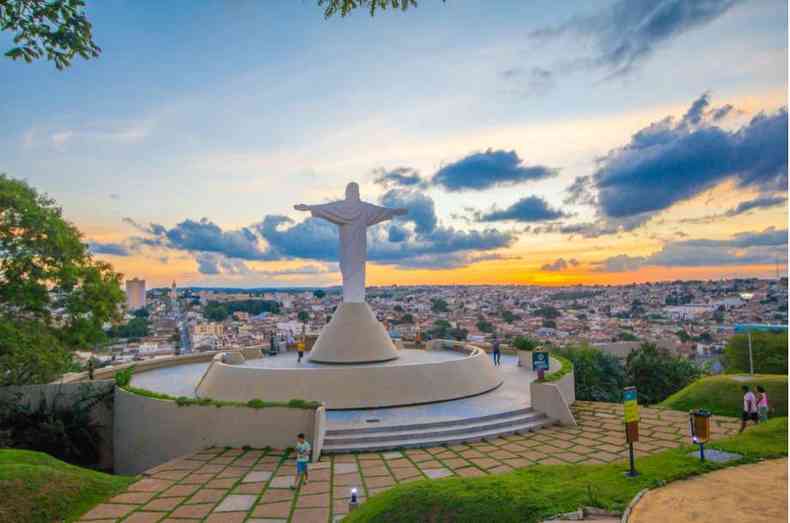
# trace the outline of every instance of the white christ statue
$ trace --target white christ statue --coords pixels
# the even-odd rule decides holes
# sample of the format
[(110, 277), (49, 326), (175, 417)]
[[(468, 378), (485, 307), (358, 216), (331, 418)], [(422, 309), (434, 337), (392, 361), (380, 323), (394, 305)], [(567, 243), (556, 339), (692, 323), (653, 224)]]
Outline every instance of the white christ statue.
[(353, 182), (346, 185), (346, 199), (326, 204), (310, 205), (300, 204), (293, 207), (300, 211), (310, 211), (313, 217), (321, 218), (339, 226), (340, 247), (339, 254), (340, 267), (343, 279), (343, 301), (349, 303), (361, 303), (365, 301), (365, 270), (367, 247), (366, 229), (373, 225), (407, 213), (407, 209), (396, 209), (383, 207), (361, 201), (358, 184)]

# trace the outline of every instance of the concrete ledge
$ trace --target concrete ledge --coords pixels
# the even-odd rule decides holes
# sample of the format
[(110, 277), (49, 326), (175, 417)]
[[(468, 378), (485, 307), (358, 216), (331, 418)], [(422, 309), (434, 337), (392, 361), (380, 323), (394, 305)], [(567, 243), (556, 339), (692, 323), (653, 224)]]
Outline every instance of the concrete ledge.
[[(535, 381), (530, 384), (530, 389), (532, 408), (544, 414), (561, 425), (568, 426), (576, 426), (577, 424), (570, 407), (575, 401), (575, 387), (573, 370), (555, 382), (539, 382)], [(550, 367), (555, 360), (551, 360)]]
[(114, 402), (114, 471), (120, 474), (136, 474), (175, 458), (205, 448), (214, 446), (287, 448), (292, 445), (298, 433), (315, 434), (316, 410), (281, 407), (258, 409), (244, 407), (188, 406), (180, 407), (173, 401), (155, 399), (131, 393), (116, 387)]
[[(135, 372), (141, 372), (154, 369), (170, 367), (190, 363), (196, 363), (210, 361), (219, 351), (209, 351), (204, 352), (160, 358), (128, 363), (97, 369), (94, 373), (95, 380), (113, 379), (115, 374), (120, 371), (133, 366), (135, 367)], [(87, 372), (73, 373), (64, 375), (61, 379), (53, 383), (75, 383), (89, 381), (89, 377)]]
[(281, 368), (271, 369), (247, 366), (230, 365), (214, 360), (196, 389), (196, 396), (221, 400), (246, 401), (255, 398), (273, 401), (286, 401), (296, 398), (324, 402), (328, 409), (370, 408), (429, 403), (477, 395), (498, 387), (504, 381), (495, 369), (486, 353), (473, 347), (467, 349), (469, 356), (450, 361), (414, 364), (355, 367), (336, 365), (313, 368)]

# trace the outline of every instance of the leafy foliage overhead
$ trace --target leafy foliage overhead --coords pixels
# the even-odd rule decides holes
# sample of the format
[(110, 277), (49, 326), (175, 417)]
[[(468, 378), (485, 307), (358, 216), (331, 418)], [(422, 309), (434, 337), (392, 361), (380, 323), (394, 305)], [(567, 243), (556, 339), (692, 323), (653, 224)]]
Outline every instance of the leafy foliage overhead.
[(57, 69), (62, 70), (70, 65), (73, 58), (78, 55), (86, 60), (100, 56), (101, 48), (92, 40), (92, 26), (86, 17), (84, 0), (1, 0), (0, 5), (0, 31), (14, 32), (13, 47), (4, 54), (13, 60), (21, 59), (28, 63), (43, 58), (53, 61)]
[(366, 8), (371, 16), (375, 15), (377, 10), (385, 10), (389, 8), (396, 9), (406, 10), (410, 7), (417, 7), (417, 0), (318, 0), (318, 5), (324, 8), (324, 17), (329, 18), (338, 14), (343, 18), (358, 8)]

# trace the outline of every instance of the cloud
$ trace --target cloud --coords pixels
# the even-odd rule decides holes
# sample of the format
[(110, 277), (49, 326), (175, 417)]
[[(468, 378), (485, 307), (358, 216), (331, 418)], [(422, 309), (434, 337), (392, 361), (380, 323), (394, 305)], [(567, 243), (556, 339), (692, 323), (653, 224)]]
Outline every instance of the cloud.
[(124, 220), (140, 230), (154, 236), (154, 238), (143, 239), (142, 243), (154, 246), (164, 246), (169, 248), (194, 252), (212, 253), (221, 254), (227, 257), (248, 260), (271, 260), (275, 258), (271, 252), (262, 249), (259, 243), (259, 238), (251, 228), (245, 227), (238, 230), (223, 231), (222, 228), (205, 218), (198, 221), (187, 219), (170, 229), (158, 224), (151, 224), (147, 227), (141, 226), (130, 219)]
[(493, 210), (478, 216), (478, 221), (488, 222), (501, 221), (536, 222), (554, 220), (567, 216), (562, 211), (550, 208), (548, 204), (543, 198), (536, 196), (530, 196), (521, 199), (505, 209), (501, 210)]
[(611, 77), (627, 74), (669, 41), (678, 36), (709, 23), (721, 16), (737, 4), (739, 0), (620, 0), (591, 15), (573, 17), (559, 26), (542, 28), (530, 33), (532, 39), (544, 43), (567, 37), (579, 42), (592, 52), (586, 56), (577, 56), (559, 65), (558, 69), (566, 73), (584, 69), (603, 70)]
[(566, 261), (564, 258), (558, 258), (553, 262), (545, 264), (541, 267), (541, 271), (562, 271), (570, 267), (575, 267), (579, 265), (579, 262), (575, 259), (572, 258)]
[(119, 194), (115, 193), (111, 193), (110, 195), (109, 193), (109, 198), (115, 200), (120, 200), (121, 196)]
[(415, 232), (419, 234), (424, 234), (432, 232), (437, 227), (438, 219), (435, 210), (434, 202), (431, 198), (420, 192), (404, 189), (392, 189), (384, 193), (380, 198), (380, 202), (383, 206), (395, 208), (404, 208), (408, 209), (408, 214), (396, 218), (396, 221), (403, 222), (412, 222), (415, 226)]
[(116, 256), (129, 256), (131, 253), (130, 249), (121, 243), (105, 243), (90, 241), (88, 243), (88, 247), (91, 253)]
[(646, 259), (643, 257), (634, 257), (624, 254), (620, 254), (606, 259), (600, 262), (593, 264), (595, 266), (595, 270), (601, 272), (619, 272), (636, 271), (644, 265)]
[(784, 206), (787, 204), (787, 197), (783, 196), (775, 196), (765, 195), (749, 200), (741, 202), (735, 207), (730, 209), (725, 212), (697, 218), (687, 218), (679, 220), (679, 223), (691, 223), (695, 224), (706, 223), (711, 223), (722, 218), (729, 218), (733, 217), (756, 210)]
[(388, 171), (382, 168), (374, 170), (376, 176), (375, 183), (387, 187), (426, 187), (427, 182), (420, 174), (418, 170), (408, 167), (398, 167)]
[(646, 223), (652, 216), (648, 214), (642, 214), (626, 218), (603, 218), (592, 222), (570, 223), (550, 223), (534, 227), (529, 230), (534, 234), (556, 233), (568, 235), (572, 237), (577, 236), (588, 238), (597, 238), (603, 236), (632, 232)]
[(677, 124), (670, 116), (634, 133), (630, 142), (622, 147), (611, 151), (602, 159), (592, 177), (577, 179), (568, 191), (568, 202), (595, 201), (600, 216), (608, 218), (627, 218), (645, 214), (645, 222), (653, 214), (668, 208), (678, 202), (690, 199), (724, 181), (733, 180), (739, 188), (757, 189), (766, 193), (787, 191), (787, 180), (788, 119), (786, 107), (772, 114), (761, 113), (737, 131), (729, 131), (716, 126), (711, 118), (717, 109), (708, 110), (708, 95), (704, 93)]
[(742, 202), (739, 203), (735, 208), (728, 210), (725, 214), (726, 216), (731, 217), (735, 216), (757, 209), (776, 207), (782, 205), (786, 205), (787, 201), (787, 197), (783, 196), (761, 196), (754, 199)]
[(554, 89), (556, 85), (555, 74), (550, 70), (540, 67), (533, 67), (528, 70), (520, 68), (513, 68), (500, 72), (501, 77), (507, 81), (510, 87), (508, 91), (521, 96), (542, 96)]
[[(304, 259), (333, 262), (338, 260), (338, 227), (320, 219), (308, 218), (299, 223), (284, 215), (267, 215), (261, 222), (236, 230), (226, 230), (204, 218), (200, 221), (186, 220), (171, 228), (156, 224), (143, 225), (131, 219), (123, 219), (144, 235), (131, 239), (137, 244), (154, 247), (187, 251), (195, 257), (200, 271), (205, 274), (244, 274), (248, 269), (244, 262)], [(460, 266), (479, 260), (481, 256), (499, 255), (492, 251), (511, 246), (517, 239), (513, 232), (503, 232), (493, 228), (478, 230), (459, 230), (439, 225), (433, 200), (417, 190), (399, 188), (387, 191), (381, 198), (381, 204), (408, 208), (409, 213), (395, 221), (381, 224), (368, 228), (368, 259), (376, 263), (406, 267), (437, 265)]]
[(430, 181), (434, 184), (452, 192), (456, 191), (473, 190), (478, 191), (501, 186), (509, 186), (529, 181), (540, 180), (557, 175), (559, 170), (539, 165), (531, 166), (524, 165), (523, 161), (515, 151), (495, 150), (489, 149), (484, 152), (471, 154), (455, 162), (446, 165), (437, 171)]
[(597, 270), (607, 272), (633, 271), (645, 266), (674, 267), (698, 267), (715, 266), (773, 264), (777, 258), (787, 259), (788, 229), (768, 228), (762, 231), (740, 233), (726, 240), (697, 239), (667, 242), (660, 250), (646, 257), (633, 257), (623, 254), (607, 258), (595, 264)]
[(316, 275), (336, 273), (337, 269), (330, 266), (313, 264), (274, 270), (262, 270), (251, 268), (245, 261), (226, 257), (220, 254), (212, 253), (195, 253), (195, 259), (198, 265), (198, 272), (205, 275), (244, 276), (249, 276), (274, 279), (285, 276)]
[(407, 229), (403, 227), (396, 225), (390, 225), (388, 229), (388, 242), (398, 243), (407, 240), (411, 236), (411, 232)]

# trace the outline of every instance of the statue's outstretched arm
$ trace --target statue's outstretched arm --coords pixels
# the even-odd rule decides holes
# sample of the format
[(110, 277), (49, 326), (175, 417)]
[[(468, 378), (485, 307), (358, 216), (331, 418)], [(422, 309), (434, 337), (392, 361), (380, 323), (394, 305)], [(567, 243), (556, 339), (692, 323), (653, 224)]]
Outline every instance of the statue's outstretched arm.
[(368, 215), (367, 225), (369, 226), (392, 219), (394, 216), (405, 215), (409, 212), (404, 208), (388, 208), (370, 204)]
[(342, 225), (350, 223), (359, 215), (359, 211), (350, 210), (345, 208), (337, 202), (313, 205), (299, 204), (294, 206), (294, 210), (305, 211), (310, 211), (313, 217), (325, 219), (336, 225)]

